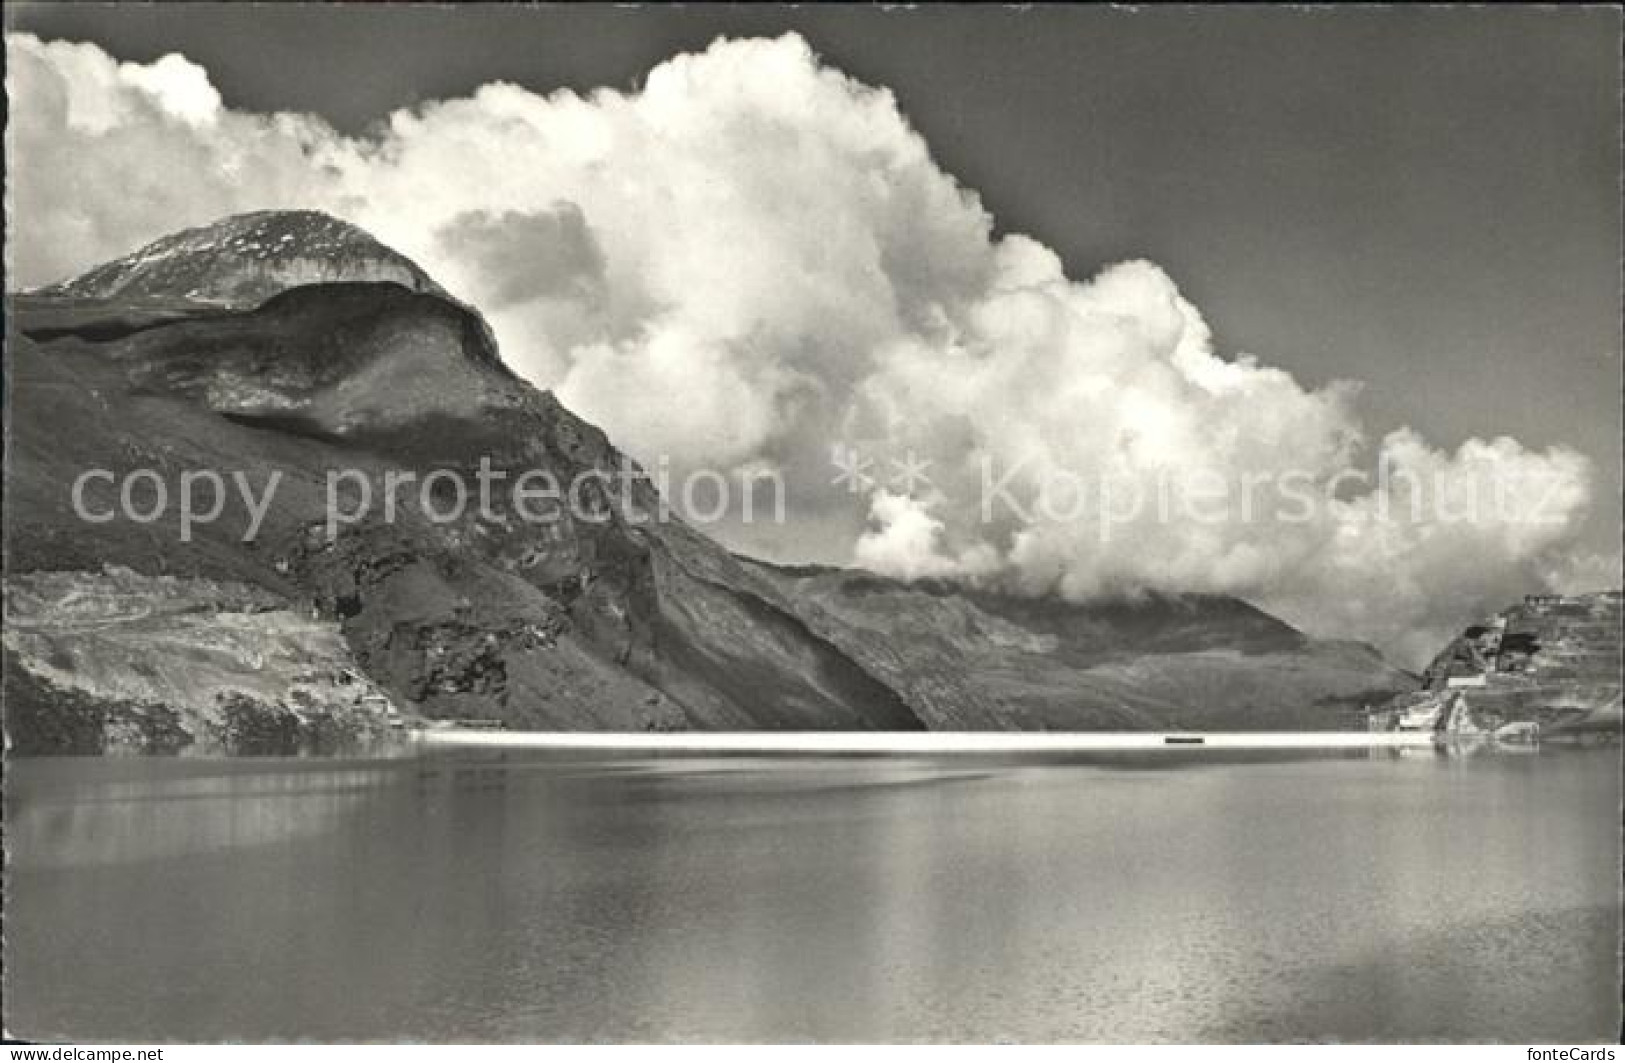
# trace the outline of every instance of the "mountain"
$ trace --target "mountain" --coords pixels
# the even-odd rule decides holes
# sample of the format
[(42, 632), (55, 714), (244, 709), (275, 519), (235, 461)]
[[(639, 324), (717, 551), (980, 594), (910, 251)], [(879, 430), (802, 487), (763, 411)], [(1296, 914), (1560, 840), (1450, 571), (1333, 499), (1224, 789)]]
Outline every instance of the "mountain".
[[(1412, 684), (1367, 648), (1315, 642), (1234, 598), (1164, 598), (1100, 607), (1013, 599), (836, 570), (787, 570), (734, 557), (679, 520), (650, 520), (661, 500), (603, 434), (506, 369), (487, 324), (405, 259), (344, 222), (305, 211), (252, 213), (174, 235), (46, 291), (8, 297), (5, 696), (7, 734), (20, 751), (321, 749), (409, 717), (489, 720), (528, 729), (810, 729), (1256, 727), (1295, 721), (1335, 727), (1345, 706)], [(510, 485), (529, 474), (575, 494), (576, 506), (545, 498), (544, 513), (499, 490), (489, 506), (455, 507), (457, 483), (473, 486), (484, 472)], [(219, 497), (217, 519), (180, 522), (182, 491), (207, 508)]]
[(1386, 663), (1375, 649), (1364, 644), (1313, 639), (1239, 599), (1208, 595), (1148, 595), (1135, 600), (1075, 604), (1053, 598), (1020, 598), (928, 580), (907, 584), (861, 572), (815, 566), (783, 567), (753, 563), (778, 584), (812, 627), (899, 691), (930, 728), (943, 730), (1200, 729), (1328, 729), (1363, 724), (1362, 708), (1414, 685), (1414, 677)]
[(1436, 655), (1422, 675), (1418, 689), (1395, 699), (1377, 713), (1379, 725), (1390, 723), (1395, 715), (1422, 708), (1447, 707), (1459, 698), (1474, 726), (1490, 730), (1509, 723), (1535, 722), (1545, 733), (1621, 729), (1622, 607), (1625, 595), (1616, 590), (1575, 595), (1537, 594), (1468, 626)]

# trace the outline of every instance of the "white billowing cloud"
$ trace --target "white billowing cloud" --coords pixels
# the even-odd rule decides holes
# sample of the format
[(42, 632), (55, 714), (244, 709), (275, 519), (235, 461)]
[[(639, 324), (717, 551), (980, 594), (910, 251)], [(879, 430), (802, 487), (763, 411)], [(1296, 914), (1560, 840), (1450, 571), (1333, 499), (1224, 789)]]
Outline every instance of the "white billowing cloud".
[[(506, 83), (396, 114), (370, 138), (343, 138), (312, 116), (247, 114), (226, 108), (200, 68), (175, 55), (147, 66), (119, 63), (94, 47), (8, 37), (14, 275), (26, 284), (51, 282), (172, 230), (240, 210), (293, 205), (324, 208), (368, 228), (488, 314), (511, 364), (602, 427), (647, 465), (665, 457), (673, 469), (778, 469), (793, 519), (841, 541), (854, 561), (903, 577), (945, 576), (1079, 598), (1154, 590), (1240, 593), (1320, 633), (1368, 637), (1417, 660), (1466, 617), (1568, 575), (1568, 547), (1589, 496), (1586, 459), (1562, 448), (1535, 453), (1506, 438), (1439, 452), (1410, 431), (1392, 434), (1368, 453), (1351, 383), (1312, 390), (1250, 357), (1220, 358), (1202, 317), (1157, 265), (1128, 261), (1078, 282), (1047, 247), (1021, 234), (999, 235), (979, 199), (939, 168), (890, 95), (828, 68), (793, 34), (776, 40), (725, 41), (659, 65), (638, 91), (536, 94)], [(832, 487), (832, 445), (854, 447), (874, 460), (872, 488), (855, 499)], [(897, 486), (890, 476), (907, 459), (931, 481)]]
[(41, 41), (26, 35), (7, 35), (7, 92), (12, 104), (7, 134), (7, 211), (15, 226), (6, 250), (13, 283), (33, 285), (63, 278), (181, 227), (203, 224), (251, 205), (291, 208), (319, 198), (332, 181), (323, 155), (342, 146), (323, 121), (304, 115), (255, 116), (226, 110), (203, 69), (174, 54), (145, 66), (115, 61), (93, 45)]
[(222, 101), (204, 69), (173, 52), (148, 65), (121, 64), (120, 73), (132, 85), (143, 91), (165, 113), (191, 125), (200, 126), (211, 124), (221, 113)]
[(1415, 432), (1400, 429), (1381, 441), (1373, 489), (1331, 509), (1327, 544), (1306, 559), (1314, 566), (1307, 580), (1284, 582), (1262, 597), (1284, 615), (1344, 632), (1369, 633), (1403, 661), (1426, 661), (1441, 645), (1440, 637), (1464, 617), (1479, 618), (1512, 603), (1532, 588), (1574, 589), (1576, 566), (1586, 563), (1568, 548), (1589, 496), (1589, 464), (1581, 454), (1561, 448), (1535, 453), (1504, 437), (1490, 441), (1468, 440), (1452, 454), (1431, 448)]
[(946, 527), (943, 520), (933, 515), (931, 509), (942, 501), (939, 494), (923, 499), (881, 488), (871, 496), (869, 511), (874, 525), (859, 537), (853, 551), (858, 565), (905, 579), (957, 577), (972, 580), (980, 580), (996, 575), (1003, 566), (998, 552), (985, 542), (973, 543), (952, 557), (944, 549)]

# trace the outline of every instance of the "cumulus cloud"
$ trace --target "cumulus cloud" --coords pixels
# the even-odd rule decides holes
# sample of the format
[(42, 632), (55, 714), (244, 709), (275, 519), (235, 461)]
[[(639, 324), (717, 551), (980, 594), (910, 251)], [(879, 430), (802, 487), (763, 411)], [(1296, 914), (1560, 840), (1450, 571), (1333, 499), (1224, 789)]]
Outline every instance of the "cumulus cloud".
[[(174, 229), (247, 208), (312, 205), (351, 219), (424, 264), (444, 285), (486, 311), (512, 365), (596, 423), (646, 464), (779, 471), (794, 521), (853, 561), (904, 577), (941, 576), (1078, 599), (1159, 590), (1240, 593), (1319, 633), (1372, 638), (1414, 662), (1464, 619), (1573, 570), (1567, 551), (1590, 491), (1586, 459), (1562, 448), (1536, 453), (1511, 440), (1471, 441), (1449, 454), (1406, 430), (1372, 444), (1359, 421), (1353, 383), (1312, 389), (1249, 356), (1221, 357), (1201, 315), (1156, 264), (1127, 261), (1078, 280), (1037, 239), (998, 232), (976, 195), (939, 168), (890, 95), (828, 68), (793, 34), (776, 40), (723, 41), (655, 67), (639, 91), (536, 94), (508, 83), (396, 113), (369, 138), (342, 138), (314, 116), (245, 114), (225, 107), (201, 68), (176, 55), (146, 66), (118, 62), (94, 47), (8, 36), (13, 275), (26, 284), (51, 282)], [(830, 485), (832, 443), (872, 456), (874, 478), (856, 497)], [(894, 465), (927, 467), (929, 482), (893, 482)], [(795, 536), (777, 536), (778, 550), (797, 552)]]

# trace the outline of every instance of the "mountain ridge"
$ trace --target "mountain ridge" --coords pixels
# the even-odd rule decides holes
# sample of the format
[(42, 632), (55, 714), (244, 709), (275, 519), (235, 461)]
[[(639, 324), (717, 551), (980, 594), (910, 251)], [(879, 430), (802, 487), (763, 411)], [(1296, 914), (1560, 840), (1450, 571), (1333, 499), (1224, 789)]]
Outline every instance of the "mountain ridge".
[(1575, 594), (1537, 593), (1467, 626), (1435, 656), (1419, 678), (1417, 690), (1398, 697), (1372, 714), (1372, 727), (1397, 727), (1405, 716), (1411, 726), (1432, 711), (1434, 724), (1446, 727), (1458, 702), (1463, 711), (1453, 725), (1489, 731), (1511, 723), (1535, 723), (1545, 734), (1621, 730), (1620, 710), (1622, 654), (1625, 650), (1625, 596), (1619, 589)]
[(263, 210), (243, 213), (165, 235), (128, 254), (31, 293), (44, 298), (188, 301), (245, 309), (289, 288), (312, 283), (352, 281), (392, 281), (410, 290), (445, 295), (443, 289), (409, 258), (382, 244), (361, 228), (319, 210)]
[[(1380, 659), (1331, 649), (1242, 601), (1213, 596), (1085, 606), (991, 595), (942, 584), (907, 585), (865, 573), (787, 568), (735, 557), (680, 519), (635, 522), (627, 511), (658, 512), (653, 486), (634, 477), (615, 493), (604, 485), (631, 464), (600, 431), (509, 371), (483, 318), (416, 273), (406, 284), (359, 269), (337, 281), (278, 264), (313, 262), (343, 238), (394, 269), (394, 253), (298, 212), (289, 220), (261, 211), (157, 241), (163, 253), (128, 256), (47, 291), (12, 297), (7, 332), (15, 385), (6, 394), (13, 442), (5, 524), (8, 606), (21, 578), (94, 600), (126, 571), (144, 578), (229, 581), (273, 594), (275, 608), (333, 626), (348, 653), (289, 663), (288, 689), (306, 680), (299, 668), (352, 669), (388, 701), (380, 715), (489, 720), (529, 729), (1140, 729), (1215, 720), (1233, 728), (1275, 726), (1288, 716), (1312, 726), (1342, 726), (1345, 703), (1409, 681)], [(244, 542), (248, 516), (233, 509), (185, 544), (167, 541), (154, 525), (76, 520), (65, 489), (86, 467), (117, 473), (233, 469), (280, 473), (283, 484), (254, 541)], [(584, 499), (603, 519), (561, 511), (536, 524), (507, 510), (437, 521), (433, 495), (404, 495), (396, 521), (370, 512), (335, 526), (322, 487), (333, 469), (351, 469), (359, 482), (448, 470), (470, 477), (480, 461), (509, 474), (542, 469), (564, 483), (586, 477)], [(49, 663), (92, 651), (61, 629), (28, 640), (7, 627), (6, 672), (71, 687), (75, 675)], [(198, 749), (222, 738), (220, 693), (186, 681), (188, 663), (154, 644), (168, 697), (179, 700)], [(309, 705), (281, 705), (260, 679), (228, 692), (308, 716)], [(117, 502), (107, 484), (85, 491), (100, 510)], [(32, 608), (44, 618), (64, 605), (34, 596)], [(291, 231), (315, 233), (313, 249), (280, 237)], [(92, 701), (105, 692), (91, 684), (76, 692)], [(257, 232), (253, 250), (229, 238)]]

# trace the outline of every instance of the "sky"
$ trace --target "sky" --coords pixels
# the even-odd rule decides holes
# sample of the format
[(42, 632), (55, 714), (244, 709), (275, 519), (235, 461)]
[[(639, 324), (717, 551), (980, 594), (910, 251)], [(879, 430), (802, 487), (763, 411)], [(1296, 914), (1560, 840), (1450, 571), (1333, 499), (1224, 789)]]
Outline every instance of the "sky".
[[(703, 54), (716, 37), (778, 37), (793, 32), (818, 67), (890, 93), (886, 102), (841, 90), (794, 119), (817, 133), (862, 120), (866, 151), (893, 152), (910, 195), (951, 197), (939, 175), (975, 194), (975, 210), (943, 202), (899, 215), (927, 233), (900, 239), (891, 214), (857, 219), (914, 255), (906, 283), (937, 298), (982, 283), (970, 274), (1025, 277), (1048, 268), (1009, 235), (1024, 234), (1052, 253), (1065, 277), (1091, 279), (1114, 262), (1147, 259), (1200, 312), (1202, 343), (1228, 358), (1246, 351), (1296, 382), (1280, 401), (1318, 410), (1303, 446), (1337, 434), (1344, 402), (1358, 403), (1358, 424), (1370, 452), (1396, 431), (1458, 459), (1465, 442), (1515, 438), (1522, 454), (1564, 447), (1588, 459), (1587, 506), (1576, 507), (1559, 545), (1617, 559), (1620, 539), (1620, 14), (1616, 9), (1413, 9), (1286, 10), (437, 7), (419, 5), (8, 6), (7, 28), (47, 39), (92, 42), (109, 57), (149, 65), (171, 52), (206, 70), (221, 107), (268, 116), (278, 112), (320, 116), (345, 143), (400, 142), (427, 158), (437, 121), (490, 129), (493, 114), (576, 113), (549, 94), (606, 87), (635, 100), (653, 70), (679, 53)], [(653, 264), (638, 279), (643, 296), (660, 291), (660, 277), (679, 266), (706, 271), (678, 237), (637, 248), (579, 209), (592, 191), (524, 215), (537, 238), (578, 249), (575, 260), (532, 263), (537, 274), (587, 268), (604, 313), (630, 330), (635, 300), (618, 272), (629, 259)], [(918, 539), (955, 538), (956, 523), (895, 502), (860, 559), (918, 574), (952, 563), (971, 571), (985, 542), (925, 552)], [(670, 410), (616, 408), (612, 377), (594, 378), (576, 353), (532, 367), (538, 382), (559, 387), (618, 437), (652, 449)], [(583, 340), (595, 325), (564, 313), (565, 289), (534, 293), (533, 306), (492, 314), (506, 346), (509, 336), (545, 335), (545, 347)], [(809, 374), (824, 389), (919, 390), (900, 354), (881, 373), (750, 363), (739, 387), (764, 389), (763, 374)], [(457, 198), (437, 239), (469, 256), (488, 245), (503, 213), (527, 202), (505, 190), (487, 204)], [(772, 435), (783, 408), (764, 406), (762, 424), (710, 442), (709, 455), (794, 461), (793, 440)], [(718, 80), (739, 75), (737, 91), (771, 93), (762, 76), (800, 77), (801, 56), (736, 53), (707, 67)], [(729, 119), (699, 133), (738, 138), (727, 104), (694, 89), (670, 115)], [(628, 354), (612, 327), (603, 364), (624, 368), (662, 364), (660, 343)], [(732, 308), (696, 299), (669, 343), (718, 324)], [(671, 156), (661, 139), (644, 145), (680, 173), (713, 165), (701, 139)], [(743, 195), (762, 191), (761, 147), (727, 140), (712, 154), (752, 161)], [(946, 429), (914, 427), (897, 437), (944, 457)], [(1212, 556), (1195, 583), (1227, 590), (1277, 578), (1216, 576)], [(1224, 572), (1256, 568), (1244, 554), (1280, 544), (1227, 543)], [(985, 243), (989, 262), (957, 269), (926, 266)], [(405, 196), (368, 158), (367, 197)], [(494, 81), (528, 90), (522, 103), (474, 94)], [(1067, 585), (1073, 562), (1052, 561), (1026, 568)], [(475, 98), (484, 126), (435, 102)], [(1011, 417), (1034, 414), (1007, 386), (995, 394)], [(985, 293), (962, 300), (976, 327), (987, 329)], [(741, 540), (768, 552), (806, 553), (805, 544)], [(1357, 379), (1358, 397), (1304, 398)], [(1232, 415), (1245, 435), (1250, 415), (1202, 409), (1211, 426)], [(396, 115), (402, 107), (436, 118), (404, 129)], [(1287, 612), (1313, 613), (1296, 592), (1278, 595)], [(335, 167), (349, 175), (364, 166), (347, 147)], [(607, 129), (622, 121), (620, 105), (599, 107)], [(267, 196), (293, 196), (295, 179), (268, 186)], [(917, 133), (930, 157), (916, 160), (905, 133)], [(772, 174), (775, 189), (797, 191), (795, 175)], [(568, 191), (575, 177), (561, 169), (548, 187)], [(1517, 567), (1534, 560), (1534, 547), (1515, 549)], [(1295, 420), (1275, 433), (1292, 446)], [(854, 149), (850, 129), (829, 143)], [(368, 219), (387, 228), (392, 220), (376, 208)]]

